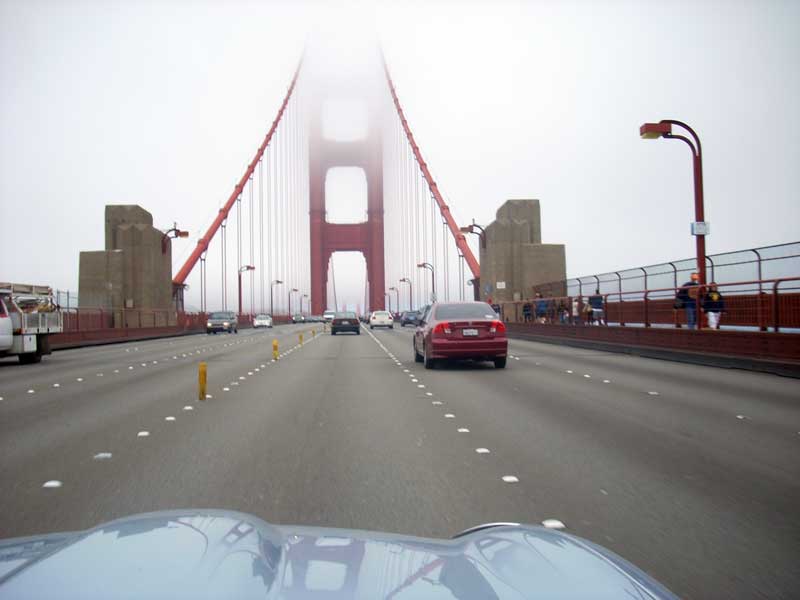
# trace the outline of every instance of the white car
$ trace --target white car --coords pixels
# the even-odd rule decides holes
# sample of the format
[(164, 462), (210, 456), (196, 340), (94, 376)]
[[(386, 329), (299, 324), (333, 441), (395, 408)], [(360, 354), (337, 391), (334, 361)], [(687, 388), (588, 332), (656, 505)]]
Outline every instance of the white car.
[(374, 329), (376, 327), (383, 327), (394, 328), (394, 320), (391, 314), (387, 311), (374, 311), (371, 315), (369, 321), (370, 329)]
[(323, 319), (325, 323), (330, 323), (333, 319), (335, 315), (335, 311), (330, 310), (326, 310), (323, 314)]
[(265, 327), (266, 328), (272, 328), (273, 324), (272, 319), (270, 315), (260, 314), (255, 316), (253, 323), (253, 328)]

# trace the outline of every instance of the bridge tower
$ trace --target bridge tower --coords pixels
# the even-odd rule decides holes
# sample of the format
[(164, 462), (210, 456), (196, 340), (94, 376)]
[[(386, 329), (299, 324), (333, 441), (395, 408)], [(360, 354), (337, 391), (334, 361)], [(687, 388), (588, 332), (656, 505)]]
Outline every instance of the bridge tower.
[[(337, 251), (360, 251), (365, 258), (368, 287), (369, 310), (383, 309), (385, 297), (383, 171), (383, 147), (380, 105), (369, 86), (360, 86), (351, 81), (347, 83), (327, 81), (319, 84), (311, 95), (309, 110), (309, 181), (311, 302), (312, 314), (321, 314), (327, 307), (327, 274), (331, 255)], [(365, 173), (367, 185), (367, 220), (360, 223), (329, 223), (326, 218), (326, 202), (325, 183), (328, 170), (335, 167), (360, 167)], [(355, 100), (364, 105), (367, 111), (367, 131), (363, 138), (350, 141), (338, 141), (325, 138), (323, 128), (323, 106), (329, 100)]]

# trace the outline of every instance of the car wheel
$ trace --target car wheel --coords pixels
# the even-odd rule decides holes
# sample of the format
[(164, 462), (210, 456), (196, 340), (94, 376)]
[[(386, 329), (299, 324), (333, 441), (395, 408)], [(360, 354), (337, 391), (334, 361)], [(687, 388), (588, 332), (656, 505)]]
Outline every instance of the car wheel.
[(418, 353), (416, 349), (416, 345), (412, 343), (412, 347), (414, 356), (414, 362), (419, 363), (423, 362), (423, 356)]
[(332, 337), (334, 335), (336, 335), (336, 331), (332, 329), (331, 332)]
[(436, 363), (435, 359), (429, 357), (427, 352), (423, 346), (424, 353), (423, 358), (424, 368), (429, 370), (435, 368)]
[(359, 335), (360, 335), (360, 329), (358, 330), (356, 330), (356, 334)]
[(507, 362), (507, 358), (505, 357), (501, 357), (497, 358), (493, 358), (495, 359), (493, 360), (495, 368), (502, 369), (506, 367)]
[(38, 352), (34, 352), (30, 353), (19, 354), (18, 359), (20, 364), (31, 364), (40, 363), (42, 359), (42, 354)]
[(374, 326), (372, 325), (370, 325), (370, 329), (373, 330), (374, 330)]

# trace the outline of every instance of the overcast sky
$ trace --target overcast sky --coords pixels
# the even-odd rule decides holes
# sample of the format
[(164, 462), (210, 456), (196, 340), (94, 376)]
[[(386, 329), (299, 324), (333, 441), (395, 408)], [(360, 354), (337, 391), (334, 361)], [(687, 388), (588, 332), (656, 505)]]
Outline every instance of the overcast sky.
[[(692, 256), (694, 250), (688, 223), (694, 219), (689, 149), (678, 141), (640, 141), (637, 129), (642, 122), (676, 117), (693, 125), (703, 141), (706, 215), (713, 231), (707, 242), (709, 253), (800, 240), (800, 2), (763, 0), (752, 2), (404, 2), (355, 4), (365, 31), (377, 30), (419, 144), (459, 222), (489, 223), (505, 198), (540, 198), (545, 242), (566, 244), (568, 275), (575, 276)], [(156, 226), (167, 229), (176, 220), (194, 239), (175, 242), (174, 261), (177, 270), (243, 172), (277, 110), (305, 41), (317, 31), (353, 25), (352, 11), (329, 3), (68, 1), (0, 1), (0, 278), (77, 289), (79, 250), (103, 250), (103, 206), (112, 203), (138, 203), (153, 213)]]

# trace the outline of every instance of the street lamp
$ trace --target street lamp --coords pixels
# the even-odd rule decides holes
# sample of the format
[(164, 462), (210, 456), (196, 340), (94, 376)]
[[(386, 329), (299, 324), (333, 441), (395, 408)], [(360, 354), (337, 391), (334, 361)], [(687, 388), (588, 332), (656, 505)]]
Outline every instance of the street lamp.
[(391, 287), (390, 286), (389, 291), (394, 291), (396, 295), (396, 312), (400, 313), (399, 289), (395, 287)]
[(400, 283), (406, 282), (409, 286), (409, 310), (413, 312), (413, 300), (412, 287), (412, 283), (410, 279), (406, 277), (404, 277), (399, 280)]
[(390, 313), (392, 312), (391, 307), (391, 297), (389, 293), (387, 292), (384, 293), (385, 297), (388, 301), (388, 310)]
[(240, 267), (238, 271), (238, 313), (240, 318), (242, 315), (242, 273), (247, 271), (251, 271), (255, 270), (255, 266), (251, 265), (245, 265)]
[(173, 227), (165, 232), (162, 236), (161, 242), (162, 248), (162, 254), (166, 254), (167, 250), (167, 243), (168, 239), (173, 238), (189, 238), (189, 231), (179, 230), (177, 227), (177, 223), (175, 222)]
[(301, 296), (300, 303), (300, 311), (302, 315), (303, 313), (303, 300), (304, 298), (307, 299), (309, 298), (308, 294), (304, 294)]
[[(691, 127), (684, 123), (676, 120), (667, 119), (656, 123), (645, 123), (640, 128), (640, 135), (643, 139), (672, 138), (684, 141), (689, 147), (692, 153), (694, 182), (695, 210), (695, 221), (691, 225), (691, 232), (696, 238), (696, 251), (697, 269), (700, 286), (705, 286), (706, 282), (705, 243), (705, 237), (709, 232), (709, 225), (704, 219), (704, 205), (702, 171), (702, 151), (699, 137)], [(688, 132), (692, 139), (680, 134), (672, 134), (672, 125), (678, 126)], [(699, 303), (701, 294), (697, 294)]]
[(470, 233), (474, 234), (478, 236), (480, 241), (480, 246), (482, 249), (486, 249), (485, 229), (481, 226), (476, 224), (473, 218), (473, 224), (460, 228), (461, 233)]
[(288, 314), (290, 321), (292, 317), (291, 304), (291, 299), (292, 293), (300, 291), (296, 288), (293, 288), (289, 290), (288, 295)]
[(277, 279), (271, 282), (270, 291), (270, 315), (274, 320), (273, 299), (273, 294), (274, 286), (277, 285), (283, 284), (283, 281)]
[(430, 270), (431, 274), (432, 284), (432, 300), (436, 300), (435, 283), (435, 279), (434, 266), (427, 262), (424, 262), (417, 265), (418, 268), (424, 268)]

